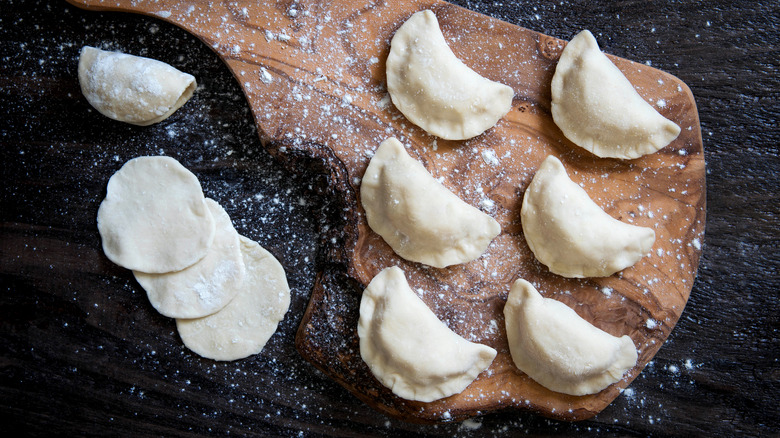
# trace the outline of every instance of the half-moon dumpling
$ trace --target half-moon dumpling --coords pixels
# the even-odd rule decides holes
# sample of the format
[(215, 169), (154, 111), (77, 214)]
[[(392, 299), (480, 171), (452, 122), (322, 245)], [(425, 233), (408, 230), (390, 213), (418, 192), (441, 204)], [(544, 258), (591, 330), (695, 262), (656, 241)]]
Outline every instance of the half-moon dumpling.
[(457, 58), (446, 43), (435, 15), (429, 9), (414, 14), (399, 28), (392, 39), (386, 66), (388, 91), (394, 104), (409, 120), (429, 133), (445, 139), (460, 140), (475, 137), (493, 126), (510, 110), (514, 92), (511, 87), (486, 79), (475, 72)]
[(401, 269), (397, 267), (388, 267), (376, 275), (364, 291), (361, 301), (358, 328), (361, 356), (375, 377), (395, 394), (406, 399), (429, 402), (462, 392), (480, 373), (489, 367), (497, 353), (493, 348), (466, 340), (449, 329), (410, 288)]
[(504, 310), (507, 338), (512, 359), (517, 367), (538, 383), (550, 390), (576, 396), (596, 393), (621, 379), (624, 373), (636, 365), (638, 354), (630, 337), (626, 335), (619, 338), (601, 330), (582, 318), (573, 310), (557, 300), (542, 297), (532, 285), (523, 279), (518, 279), (512, 287)]
[(500, 225), (491, 217), (461, 200), (430, 175), (423, 165), (408, 155), (403, 145), (394, 138), (389, 138), (380, 145), (370, 162), (361, 183), (361, 198), (369, 226), (387, 242), (397, 254), (406, 259), (440, 268), (473, 260), (484, 252), (494, 237), (500, 233)]
[(78, 69), (78, 76), (82, 92), (90, 104), (102, 114), (112, 119), (142, 126), (160, 122), (169, 116), (185, 103), (192, 95), (196, 87), (196, 82), (193, 76), (182, 72), (161, 61), (115, 52), (105, 51), (86, 45), (81, 52)]
[(584, 190), (569, 178), (561, 162), (553, 156), (548, 156), (543, 162), (525, 193), (521, 210), (522, 226), (526, 241), (537, 259), (548, 267), (551, 272), (567, 277), (604, 277), (633, 265), (649, 252), (655, 240), (654, 229), (627, 224), (611, 217), (592, 201)]
[(574, 37), (564, 49), (556, 68), (551, 87), (552, 97), (552, 113), (554, 121), (569, 140), (600, 157), (610, 157), (624, 159), (634, 159), (657, 151), (666, 146), (680, 134), (680, 127), (661, 115), (637, 93), (633, 86), (617, 67), (601, 52), (595, 39), (589, 31), (585, 30)]

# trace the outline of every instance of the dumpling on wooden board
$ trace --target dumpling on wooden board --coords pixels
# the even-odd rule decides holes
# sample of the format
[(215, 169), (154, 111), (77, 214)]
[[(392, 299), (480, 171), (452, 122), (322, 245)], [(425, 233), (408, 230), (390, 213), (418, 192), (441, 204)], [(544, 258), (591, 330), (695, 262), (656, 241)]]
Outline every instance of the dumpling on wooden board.
[(408, 155), (403, 145), (394, 138), (389, 138), (381, 144), (370, 161), (361, 183), (361, 201), (364, 208), (369, 226), (387, 242), (397, 254), (406, 259), (439, 268), (467, 262), (477, 258), (486, 250), (492, 239), (500, 233), (500, 225), (493, 218), (461, 200), (430, 175), (423, 165)]
[(425, 10), (414, 14), (397, 30), (391, 41), (391, 46), (386, 65), (388, 91), (394, 105), (412, 122), (431, 134), (447, 140), (463, 140), (479, 135), (496, 124), (511, 108), (514, 92), (511, 87), (482, 77), (458, 59), (448, 46), (433, 12)]
[(406, 399), (429, 402), (460, 393), (483, 371), (489, 367), (497, 353), (493, 348), (466, 340), (448, 328), (409, 287), (403, 271), (397, 267), (389, 267), (377, 274), (364, 291), (361, 301), (358, 328), (361, 356), (375, 377), (395, 394)]
[(574, 143), (598, 156), (625, 159), (633, 159), (655, 152), (671, 143), (680, 134), (680, 127), (660, 114), (640, 96), (622, 72), (601, 52), (595, 39), (589, 31), (585, 30), (574, 37), (565, 47), (556, 68), (551, 84), (553, 119), (566, 137)]
[(596, 393), (621, 379), (625, 373), (636, 365), (638, 354), (630, 336), (616, 337), (596, 327), (581, 317), (573, 310), (557, 300), (542, 297), (530, 283), (519, 278), (512, 287), (504, 310), (507, 338), (512, 359), (517, 367), (538, 383), (550, 390), (576, 396)]
[(613, 218), (592, 201), (583, 188), (569, 178), (563, 165), (556, 157), (550, 155), (542, 163), (524, 194), (521, 210), (521, 220), (524, 237), (535, 257), (555, 274), (572, 278), (608, 276), (633, 265), (649, 252), (655, 241), (655, 231), (650, 228), (627, 224)]

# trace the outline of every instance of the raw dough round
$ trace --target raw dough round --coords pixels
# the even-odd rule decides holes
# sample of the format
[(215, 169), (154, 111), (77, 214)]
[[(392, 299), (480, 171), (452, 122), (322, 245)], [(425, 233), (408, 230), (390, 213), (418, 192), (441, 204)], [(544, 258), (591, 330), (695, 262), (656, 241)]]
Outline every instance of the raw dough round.
[(177, 327), (184, 344), (194, 352), (206, 358), (225, 361), (241, 359), (260, 352), (281, 321), (290, 304), (290, 293), (283, 267), (275, 258), (257, 243), (240, 235), (241, 250), (246, 268), (246, 276), (242, 291), (224, 308), (215, 314), (196, 319), (176, 319)]
[(162, 273), (180, 270), (192, 265), (204, 257), (214, 238), (214, 219), (206, 205), (200, 184), (196, 177), (173, 158), (161, 156), (149, 157), (139, 157), (129, 161), (109, 179), (106, 196), (98, 210), (97, 223), (105, 254), (113, 262), (128, 269), (150, 273)]
[(245, 274), (245, 268), (241, 253), (238, 234), (234, 228), (228, 215), (218, 203), (210, 199), (206, 199), (206, 204), (215, 220), (216, 230), (213, 242), (204, 258), (195, 264), (181, 271), (161, 274), (151, 274), (134, 271), (135, 278), (145, 290), (152, 305), (163, 315), (174, 318), (197, 318), (212, 314), (225, 307), (242, 290)]

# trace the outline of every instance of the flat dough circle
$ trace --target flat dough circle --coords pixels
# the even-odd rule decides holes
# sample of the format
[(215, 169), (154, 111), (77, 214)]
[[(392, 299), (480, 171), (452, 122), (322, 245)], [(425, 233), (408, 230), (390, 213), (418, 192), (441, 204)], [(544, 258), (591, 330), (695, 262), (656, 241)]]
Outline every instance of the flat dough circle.
[(205, 257), (193, 265), (180, 271), (161, 274), (151, 274), (134, 271), (135, 278), (146, 291), (151, 304), (163, 315), (174, 318), (197, 318), (212, 314), (225, 307), (242, 290), (245, 273), (245, 267), (241, 253), (238, 234), (234, 228), (228, 215), (218, 203), (210, 199), (206, 199), (206, 203), (215, 220), (216, 228), (215, 237)]
[(176, 322), (179, 333), (185, 345), (200, 356), (216, 360), (227, 361), (241, 359), (260, 352), (281, 321), (290, 304), (290, 292), (283, 267), (275, 258), (257, 243), (240, 235), (241, 251), (246, 269), (246, 275), (243, 288), (233, 301), (217, 313), (199, 319), (177, 319)]
[(150, 273), (162, 273), (180, 270), (192, 265), (204, 257), (213, 240), (215, 230), (214, 219), (206, 205), (200, 184), (196, 176), (171, 157), (156, 156), (152, 157), (139, 157), (129, 161), (109, 179), (106, 196), (98, 210), (97, 223), (105, 254), (114, 263), (128, 269)]

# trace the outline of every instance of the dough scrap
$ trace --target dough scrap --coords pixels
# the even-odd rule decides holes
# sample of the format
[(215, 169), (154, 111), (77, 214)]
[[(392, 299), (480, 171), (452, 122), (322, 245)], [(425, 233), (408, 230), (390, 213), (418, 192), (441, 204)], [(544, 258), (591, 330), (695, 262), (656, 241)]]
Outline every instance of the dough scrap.
[(290, 305), (290, 290), (288, 286), (284, 269), (276, 258), (255, 242), (240, 235), (241, 252), (246, 269), (246, 275), (240, 292), (226, 307), (211, 315), (196, 319), (176, 319), (177, 329), (185, 345), (200, 356), (221, 361), (227, 361), (241, 359), (260, 352), (276, 329)]
[(601, 52), (595, 39), (589, 31), (585, 30), (574, 37), (565, 47), (556, 68), (551, 87), (553, 119), (566, 137), (574, 143), (600, 157), (610, 157), (622, 159), (634, 159), (657, 151), (671, 143), (680, 134), (680, 127), (660, 114), (636, 92), (633, 86), (618, 68)]
[(401, 269), (397, 267), (388, 267), (376, 275), (364, 291), (361, 301), (358, 328), (361, 356), (375, 377), (395, 394), (406, 399), (429, 402), (460, 393), (483, 371), (489, 367), (496, 355), (496, 350), (485, 345), (471, 342), (451, 331), (425, 304), (410, 288)]
[(433, 12), (426, 10), (415, 13), (400, 27), (392, 38), (390, 52), (386, 61), (387, 87), (393, 103), (409, 120), (429, 133), (444, 139), (459, 140), (475, 137), (495, 125), (511, 108), (514, 92), (511, 87), (486, 79), (475, 72), (457, 58), (446, 43)]
[(228, 215), (218, 203), (210, 199), (206, 199), (206, 203), (216, 223), (216, 231), (214, 239), (205, 257), (193, 265), (180, 271), (160, 274), (151, 274), (137, 271), (133, 272), (136, 279), (145, 290), (151, 303), (160, 314), (174, 318), (197, 318), (212, 314), (225, 307), (244, 287), (245, 268), (239, 242), (239, 236), (232, 224)]
[(387, 242), (397, 254), (406, 259), (440, 268), (470, 261), (479, 257), (501, 230), (500, 225), (493, 218), (461, 200), (430, 175), (422, 164), (408, 155), (403, 145), (394, 138), (388, 138), (379, 147), (370, 162), (361, 183), (361, 198), (369, 226)]
[(98, 210), (97, 223), (105, 254), (114, 263), (128, 269), (150, 273), (162, 273), (180, 270), (192, 265), (204, 257), (213, 240), (215, 232), (214, 219), (206, 205), (200, 184), (195, 175), (173, 158), (161, 156), (151, 157), (138, 157), (127, 162), (109, 179), (106, 195)]
[(530, 283), (519, 278), (512, 287), (504, 310), (507, 338), (512, 358), (516, 366), (539, 384), (553, 391), (576, 396), (596, 393), (621, 379), (624, 374), (636, 365), (638, 353), (630, 337), (626, 335), (619, 338), (601, 330), (582, 318), (573, 310), (557, 300), (542, 297)]
[(524, 236), (535, 257), (555, 274), (573, 278), (608, 276), (633, 265), (649, 252), (655, 241), (654, 229), (627, 224), (611, 217), (592, 201), (584, 190), (569, 178), (563, 165), (556, 157), (550, 155), (542, 163), (524, 194), (521, 210), (521, 219)]
[(192, 75), (184, 73), (161, 61), (110, 51), (105, 51), (85, 45), (81, 51), (78, 69), (78, 76), (82, 92), (90, 104), (102, 114), (112, 119), (137, 125), (144, 126), (159, 122), (167, 118), (187, 101), (192, 95), (196, 87), (196, 80)]

